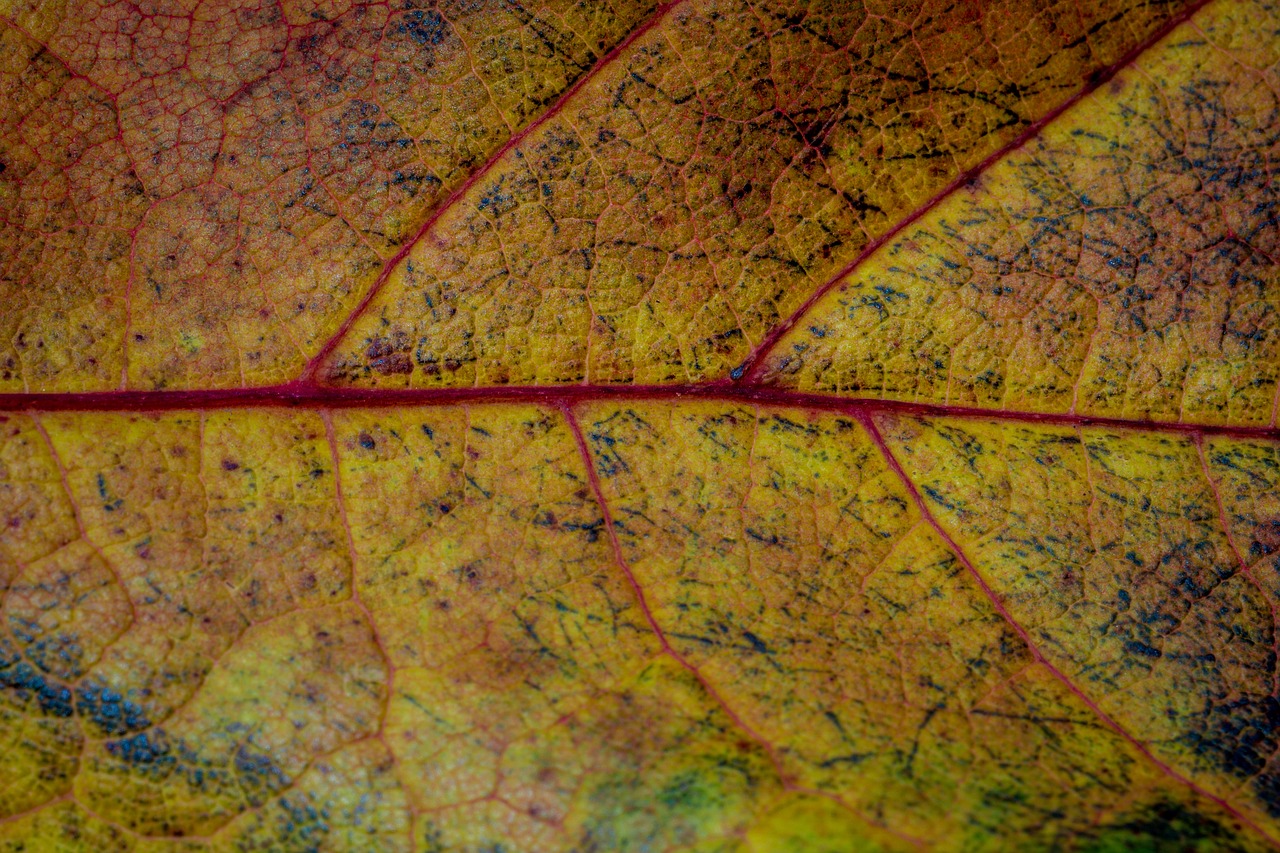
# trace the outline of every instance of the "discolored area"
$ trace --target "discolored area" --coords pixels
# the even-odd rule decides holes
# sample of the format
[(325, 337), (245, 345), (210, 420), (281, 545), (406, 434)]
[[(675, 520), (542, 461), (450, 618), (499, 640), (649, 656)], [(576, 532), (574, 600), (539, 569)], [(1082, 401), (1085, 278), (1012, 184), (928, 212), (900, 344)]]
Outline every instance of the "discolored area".
[(327, 3), (246, 0), (148, 3), (23, 0), (5, 4), (0, 22), (0, 207), (0, 295), (9, 307), (0, 323), (0, 388), (30, 391), (264, 385), (294, 377), (356, 306), (387, 260), (411, 239), (430, 212), (512, 136), (533, 120), (654, 10), (651, 1), (576, 4), (555, 0), (527, 4), (451, 2)]
[[(771, 746), (783, 772), (802, 786), (835, 795), (868, 819), (942, 849), (1057, 849), (1119, 818), (1117, 810), (1159, 809), (1165, 797), (1239, 833), (1235, 820), (1209, 800), (1196, 797), (1100, 717), (1087, 698), (1106, 693), (1107, 685), (1082, 676), (1066, 684), (1032, 652), (928, 522), (865, 430), (841, 416), (705, 405), (656, 403), (643, 406), (594, 406), (582, 414), (602, 487), (613, 513), (621, 552), (674, 650), (700, 672), (747, 728)], [(1163, 705), (1135, 695), (1128, 699), (1151, 714), (1140, 722), (1140, 737), (1164, 738)], [(1194, 668), (1182, 676), (1181, 689), (1208, 693), (1216, 683)], [(972, 559), (1002, 572), (1013, 568), (1012, 557), (979, 551)], [(1222, 633), (1188, 625), (1187, 634), (1218, 636)]]
[(1226, 517), (1240, 513), (1239, 499), (1218, 485), (1223, 454), (1256, 447), (1224, 441), (1207, 453), (1191, 439), (1152, 433), (886, 418), (881, 421), (887, 440), (929, 508), (1011, 616), (1051, 664), (1160, 759), (1212, 793), (1269, 822), (1280, 812), (1271, 760), (1276, 750), (1276, 638), (1274, 585), (1242, 563), (1227, 534)]
[(388, 853), (411, 850), (411, 828), (403, 790), (396, 780), (393, 757), (380, 741), (369, 737), (318, 758), (276, 801), (240, 816), (216, 836), (212, 846), (216, 851), (278, 850), (290, 853), (317, 850)]
[(762, 381), (800, 390), (990, 408), (1223, 424), (1272, 425), (1280, 371), (1280, 228), (1277, 224), (1275, 162), (1280, 152), (1280, 104), (1277, 73), (1280, 9), (1266, 2), (1213, 2), (1034, 139), (905, 229), (816, 303), (779, 342), (762, 367)]
[[(416, 817), (414, 834), (420, 849), (666, 849), (741, 831), (759, 806), (778, 795), (781, 786), (762, 748), (745, 740), (701, 684), (662, 653), (632, 591), (618, 567), (572, 433), (561, 414), (532, 407), (499, 407), (343, 413), (333, 423), (359, 570), (357, 586), (396, 670), (384, 730)], [(380, 508), (393, 501), (407, 510), (390, 516)], [(518, 491), (521, 484), (537, 484), (532, 496)]]
[[(324, 422), (314, 415), (260, 412), (234, 418), (212, 414), (5, 417), (2, 515), (6, 524), (3, 597), (0, 607), (0, 719), (7, 753), (0, 789), (5, 817), (32, 813), (29, 819), (41, 835), (93, 838), (99, 821), (125, 837), (202, 835), (215, 832), (249, 809), (271, 810), (328, 784), (339, 801), (358, 788), (359, 769), (382, 767), (386, 757), (357, 761), (339, 750), (376, 732), (388, 673), (365, 615), (351, 604), (351, 565)], [(71, 797), (94, 817), (85, 825), (77, 810), (33, 813)], [(334, 765), (314, 764), (334, 752)]]
[(1280, 441), (1275, 310), (1276, 9), (1264, 0), (1027, 3), (457, 2), (10, 0), (0, 10), (0, 852), (531, 851), (1257, 851), (1280, 848)]
[(1214, 815), (1203, 813), (1174, 802), (1157, 801), (1144, 807), (1120, 809), (1103, 824), (1085, 833), (1074, 848), (1089, 853), (1109, 853), (1123, 851), (1158, 851), (1166, 849), (1176, 849), (1208, 853), (1247, 849), (1232, 827), (1219, 821)]
[(387, 672), (363, 615), (350, 604), (319, 611), (290, 614), (265, 627), (246, 630), (241, 643), (226, 653), (204, 679), (199, 693), (161, 726), (126, 737), (101, 740), (88, 748), (74, 788), (77, 798), (95, 812), (143, 835), (187, 836), (207, 834), (246, 810), (260, 807), (285, 790), (317, 758), (377, 731)]
[(124, 339), (128, 313), (125, 297), (130, 282), (131, 233), (147, 212), (148, 202), (120, 136), (119, 110), (110, 94), (72, 73), (35, 40), (0, 21), (0, 303), (0, 386), (8, 390), (70, 391), (117, 387), (124, 368)]
[[(7, 529), (0, 625), (1, 850), (35, 839), (72, 850), (667, 850), (761, 851), (811, 846), (837, 850), (1126, 848), (1188, 839), (1210, 849), (1263, 850), (1271, 803), (1266, 705), (1274, 663), (1263, 556), (1241, 569), (1218, 521), (1266, 538), (1272, 444), (1216, 439), (1202, 447), (1159, 436), (1098, 433), (1083, 441), (1053, 429), (879, 420), (891, 447), (921, 484), (925, 510), (858, 417), (800, 409), (654, 400), (555, 408), (521, 403), (417, 407), (6, 416), (0, 515)], [(1060, 531), (1064, 580), (1020, 597), (1015, 581), (1031, 548), (1012, 526), (1027, 499), (1042, 508), (1031, 529)], [(947, 451), (994, 444), (1022, 477), (1006, 483), (982, 454), (961, 477)], [(1041, 470), (1020, 455), (1030, 445), (1056, 474), (1051, 499), (1028, 494)], [(1090, 547), (1074, 538), (1073, 513), (1092, 505)], [(1068, 474), (1088, 448), (1094, 497)], [(1133, 513), (1128, 494), (1143, 494), (1150, 517)], [(1196, 545), (1158, 545), (1183, 528)], [(1008, 519), (984, 507), (1004, 494)], [(1064, 606), (1074, 623), (1038, 616)], [(968, 531), (1006, 525), (976, 542)]]
[(725, 376), (784, 318), (873, 239), (1079, 90), (1090, 74), (1119, 60), (1180, 11), (1175, 3), (1052, 3), (1029, 15), (1024, 4), (755, 4), (717, 0), (680, 4), (495, 164), (428, 229), (324, 363), (319, 378), (342, 385), (410, 387), (562, 383), (673, 383)]

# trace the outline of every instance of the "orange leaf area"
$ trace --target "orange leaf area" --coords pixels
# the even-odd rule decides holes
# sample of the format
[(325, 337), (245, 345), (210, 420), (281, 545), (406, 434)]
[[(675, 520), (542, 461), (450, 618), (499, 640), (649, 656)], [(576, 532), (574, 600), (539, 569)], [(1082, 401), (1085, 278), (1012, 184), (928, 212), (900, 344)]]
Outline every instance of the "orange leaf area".
[(428, 213), (651, 12), (651, 4), (546, 2), (526, 10), (518, 4), (293, 2), (11, 2), (0, 5), (0, 105), (5, 169), (0, 174), (0, 238), (7, 255), (0, 293), (10, 306), (0, 327), (0, 381), (11, 389), (74, 390), (98, 388), (265, 384), (293, 376), (355, 307), (384, 264), (411, 240)]
[(0, 1), (0, 851), (198, 851), (689, 851), (1260, 851), (1280, 847), (1280, 200), (1280, 10), (1271, 0), (853, 3), (285, 0)]
[(651, 9), (648, 4), (602, 5), (590, 12), (565, 1), (529, 11), (513, 5), (234, 5), (206, 0), (189, 10), (14, 1), (3, 34), (9, 59), (0, 97), (6, 105), (5, 241), (12, 254), (7, 301), (31, 302), (8, 315), (0, 379), (17, 391), (265, 385), (287, 380), (318, 355), (322, 374), (345, 381), (423, 385), (563, 381), (681, 381), (723, 374), (860, 248), (1076, 91), (1082, 79), (1122, 59), (1179, 11), (1170, 3), (1061, 3), (1011, 27), (1013, 8), (942, 4), (936, 8), (757, 8), (736, 0)]
[(725, 375), (824, 281), (873, 240), (1078, 89), (1081, 79), (1114, 63), (1178, 11), (1173, 5), (1102, 3), (1048, 5), (1012, 28), (1019, 4), (937, 4), (905, 8), (770, 3), (770, 9), (731, 1), (680, 5), (487, 172), (484, 178), (433, 223), (322, 365), (322, 374), (335, 383), (423, 387), (587, 381), (657, 383), (696, 381)]

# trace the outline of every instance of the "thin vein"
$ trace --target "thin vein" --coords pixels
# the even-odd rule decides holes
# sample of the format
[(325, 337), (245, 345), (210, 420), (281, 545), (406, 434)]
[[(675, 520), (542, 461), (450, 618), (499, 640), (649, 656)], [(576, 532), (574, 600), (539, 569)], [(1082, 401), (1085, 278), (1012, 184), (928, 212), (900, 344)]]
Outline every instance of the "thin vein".
[(913, 846), (922, 847), (924, 843), (919, 839), (896, 831), (860, 812), (838, 797), (827, 792), (798, 785), (793, 782), (784, 767), (776, 748), (737, 713), (697, 667), (673, 647), (650, 607), (646, 595), (625, 558), (619, 541), (609, 505), (604, 495), (590, 451), (580, 426), (570, 406), (565, 404), (561, 410), (572, 433), (586, 471), (587, 478), (602, 516), (617, 567), (624, 576), (649, 627), (661, 646), (662, 651), (692, 676), (707, 694), (731, 720), (733, 724), (766, 753), (782, 786), (787, 790), (819, 796), (834, 802), (873, 828), (886, 832)]
[(1280, 848), (1280, 839), (1265, 830), (1239, 809), (1223, 798), (1210, 792), (1159, 758), (1144, 744), (1118, 723), (1064, 673), (1046, 657), (1027, 629), (1015, 619), (963, 550), (932, 513), (916, 486), (895, 457), (872, 418), (864, 414), (860, 420), (889, 465), (898, 477), (925, 519), (953, 553), (1004, 621), (1022, 640), (1033, 657), (1056, 679), (1089, 709), (1101, 723), (1127, 741), (1154, 766), (1167, 776), (1214, 803), (1266, 839), (1275, 847)]
[(387, 670), (386, 693), (379, 714), (378, 727), (373, 736), (383, 745), (391, 759), (396, 777), (400, 779), (398, 761), (394, 752), (385, 741), (384, 734), (395, 682), (396, 668), (394, 662), (377, 630), (377, 626), (372, 613), (360, 597), (358, 578), (358, 555), (346, 509), (337, 442), (331, 414), (328, 410), (322, 410), (321, 417), (325, 426), (325, 431), (333, 469), (335, 488), (335, 498), (345, 536), (351, 568), (351, 601), (361, 613), (368, 625), (368, 629)]
[(450, 210), (512, 150), (516, 148), (533, 132), (560, 113), (573, 98), (605, 69), (615, 63), (631, 45), (661, 22), (671, 10), (680, 5), (685, 0), (673, 0), (658, 6), (654, 13), (603, 56), (560, 95), (555, 102), (538, 117), (514, 134), (459, 186), (425, 221), (414, 236), (384, 264), (377, 278), (356, 307), (304, 368), (302, 375), (304, 381), (314, 379), (323, 364), (344, 339), (357, 320), (363, 315), (396, 269), (446, 212)]
[[(1214, 500), (1218, 518), (1229, 547), (1236, 560), (1243, 575), (1267, 603), (1272, 631), (1272, 649), (1275, 660), (1280, 663), (1280, 635), (1277, 631), (1280, 626), (1275, 602), (1272, 597), (1254, 575), (1251, 566), (1245, 558), (1244, 553), (1238, 546), (1232, 533), (1230, 520), (1219, 487), (1210, 470), (1202, 436), (1196, 436), (1195, 445), (1202, 472)], [(1272, 696), (1280, 696), (1280, 665), (1273, 665), (1272, 680)]]
[(1028, 126), (1017, 136), (976, 165), (964, 171), (937, 193), (867, 245), (857, 256), (830, 277), (801, 304), (792, 315), (779, 323), (731, 374), (733, 380), (756, 381), (763, 371), (766, 359), (783, 337), (803, 319), (823, 297), (903, 231), (961, 188), (971, 184), (994, 165), (1035, 138), (1049, 125), (1124, 69), (1186, 22), (1212, 0), (1196, 0), (1145, 40), (1134, 47), (1119, 60), (1090, 76), (1079, 90)]
[(115, 565), (106, 558), (98, 546), (89, 535), (78, 504), (69, 483), (66, 469), (49, 435), (40, 419), (33, 415), (31, 421), (48, 449), (58, 471), (62, 488), (69, 502), (80, 537), (107, 569), (114, 582), (129, 605), (130, 623), (121, 629), (117, 637), (127, 631), (138, 622), (137, 610), (127, 585)]

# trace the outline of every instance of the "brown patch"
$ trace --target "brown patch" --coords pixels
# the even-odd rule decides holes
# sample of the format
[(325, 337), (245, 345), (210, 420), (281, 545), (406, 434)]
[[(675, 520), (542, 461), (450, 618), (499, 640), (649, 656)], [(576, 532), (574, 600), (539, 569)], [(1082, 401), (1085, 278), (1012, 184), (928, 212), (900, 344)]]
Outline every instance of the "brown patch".
[(402, 374), (412, 373), (413, 367), (407, 354), (398, 353), (387, 357), (373, 360), (369, 365), (373, 370), (383, 375)]
[(1274, 517), (1260, 521), (1256, 524), (1253, 531), (1253, 538), (1264, 550), (1268, 554), (1280, 549), (1280, 517)]

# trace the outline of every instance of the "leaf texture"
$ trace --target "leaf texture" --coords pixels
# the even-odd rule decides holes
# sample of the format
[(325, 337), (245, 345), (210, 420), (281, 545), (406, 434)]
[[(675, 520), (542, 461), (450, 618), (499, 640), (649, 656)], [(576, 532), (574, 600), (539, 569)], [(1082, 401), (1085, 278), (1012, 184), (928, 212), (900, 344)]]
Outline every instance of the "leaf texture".
[(38, 390), (235, 386), (283, 381), (294, 375), (354, 308), (386, 262), (411, 240), (427, 214), (646, 17), (647, 3), (537, 4), (295, 2), (95, 3), (7, 1), (4, 37), (5, 173), (6, 301), (29, 305), (7, 316), (1, 380), (12, 388)]
[(788, 387), (984, 407), (1229, 424), (1273, 425), (1280, 358), (1277, 312), (1280, 289), (1274, 164), (1280, 152), (1280, 107), (1276, 71), (1280, 47), (1275, 24), (1259, 27), (1244, 9), (1212, 5), (1159, 48), (1150, 51), (1033, 141), (911, 225), (817, 301), (803, 323), (784, 337), (762, 372)]
[(1280, 472), (1277, 225), (1273, 170), (1280, 136), (1280, 10), (1266, 0), (1064, 4), (622, 3), (71, 3), (0, 0), (0, 247), (4, 248), (0, 423), (0, 851), (460, 851), (1267, 850), (1280, 846)]
[(1017, 135), (1091, 73), (1112, 64), (1175, 11), (1165, 4), (1049, 5), (1025, 26), (1005, 34), (1001, 23), (1013, 8), (936, 4), (910, 8), (774, 6), (769, 11), (730, 1), (678, 7), (518, 146), (504, 155), (472, 190), (435, 221), (321, 367), (321, 374), (343, 383), (427, 386), (588, 381), (658, 383), (697, 381), (725, 375), (833, 271), (942, 187)]

